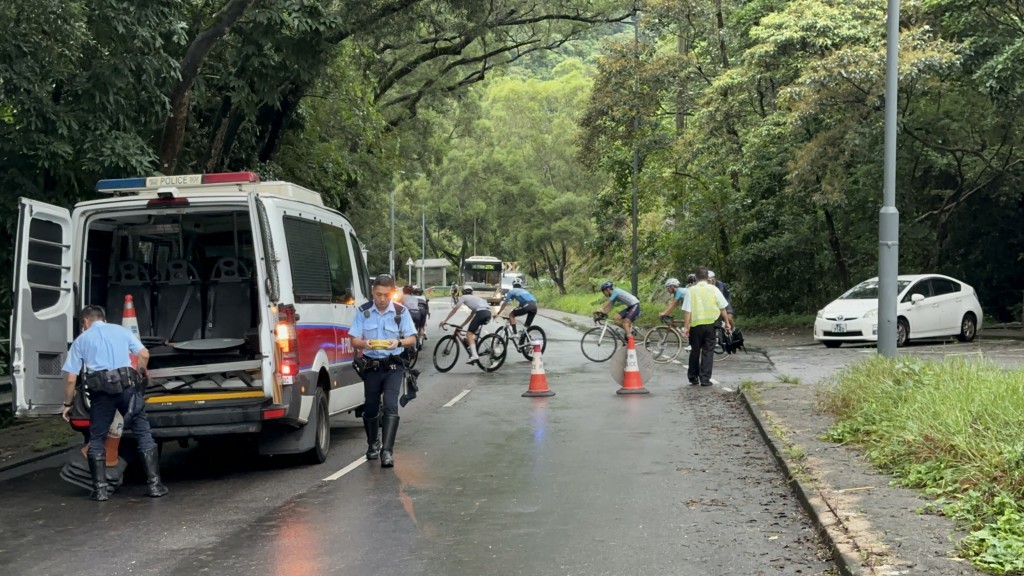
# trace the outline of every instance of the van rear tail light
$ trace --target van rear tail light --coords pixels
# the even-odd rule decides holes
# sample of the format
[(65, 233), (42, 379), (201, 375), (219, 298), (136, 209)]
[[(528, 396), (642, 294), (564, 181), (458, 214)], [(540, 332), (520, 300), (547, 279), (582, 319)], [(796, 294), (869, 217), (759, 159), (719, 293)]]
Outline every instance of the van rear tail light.
[(262, 413), (264, 420), (276, 419), (283, 418), (286, 414), (286, 408), (273, 408), (271, 409), (264, 409)]
[(276, 341), (280, 355), (280, 361), (278, 367), (279, 373), (285, 383), (290, 384), (299, 373), (297, 332), (295, 323), (297, 319), (293, 305), (283, 305), (278, 308), (278, 322), (275, 329)]
[(72, 427), (77, 428), (87, 428), (91, 425), (91, 420), (87, 419), (70, 419), (70, 423)]

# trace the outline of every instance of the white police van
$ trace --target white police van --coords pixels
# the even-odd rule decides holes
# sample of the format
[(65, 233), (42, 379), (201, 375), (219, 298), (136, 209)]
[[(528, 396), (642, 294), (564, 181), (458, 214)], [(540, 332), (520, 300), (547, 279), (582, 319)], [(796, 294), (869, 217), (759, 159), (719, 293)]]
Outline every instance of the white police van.
[[(103, 180), (96, 187), (106, 198), (77, 203), (73, 211), (21, 197), (11, 327), (14, 410), (19, 417), (59, 414), (62, 408), (64, 379), (61, 370), (69, 345), (80, 329), (76, 314), (86, 305), (103, 305), (109, 322), (121, 324), (127, 295), (132, 299), (141, 337), (151, 354), (146, 404), (155, 439), (165, 440), (236, 434), (257, 434), (262, 454), (306, 453), (312, 461), (323, 462), (330, 446), (329, 416), (362, 408), (362, 383), (351, 366), (353, 355), (348, 334), (358, 304), (367, 300), (369, 285), (362, 249), (349, 221), (341, 213), (324, 206), (320, 194), (286, 182), (261, 182), (253, 172)], [(88, 430), (88, 406), (77, 393), (71, 426), (80, 431)]]

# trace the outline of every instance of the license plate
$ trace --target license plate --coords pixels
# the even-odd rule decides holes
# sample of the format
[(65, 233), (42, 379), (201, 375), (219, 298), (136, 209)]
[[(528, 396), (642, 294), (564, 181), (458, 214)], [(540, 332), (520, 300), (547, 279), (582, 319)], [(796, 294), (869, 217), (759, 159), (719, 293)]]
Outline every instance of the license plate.
[(833, 328), (833, 332), (836, 333), (845, 333), (847, 330), (845, 321), (841, 323), (835, 323)]

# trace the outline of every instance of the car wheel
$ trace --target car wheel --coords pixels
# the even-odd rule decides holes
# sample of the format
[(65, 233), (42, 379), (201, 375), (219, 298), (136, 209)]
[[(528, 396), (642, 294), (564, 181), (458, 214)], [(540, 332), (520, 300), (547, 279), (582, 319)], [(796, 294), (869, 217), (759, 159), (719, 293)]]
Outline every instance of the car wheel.
[(977, 321), (975, 317), (972, 313), (966, 313), (961, 322), (961, 329), (960, 334), (957, 335), (957, 339), (961, 342), (970, 342), (974, 340), (977, 332)]
[(329, 417), (328, 400), (322, 389), (317, 387), (313, 402), (313, 408), (315, 412), (316, 421), (306, 424), (315, 426), (314, 433), (314, 445), (305, 455), (306, 461), (311, 464), (319, 464), (324, 462), (327, 458), (330, 446), (330, 426)]
[(909, 342), (909, 325), (905, 319), (900, 318), (897, 322), (897, 339), (896, 343), (897, 347), (903, 347)]
[(840, 341), (824, 341), (822, 342), (826, 348), (837, 348), (841, 346), (842, 342)]

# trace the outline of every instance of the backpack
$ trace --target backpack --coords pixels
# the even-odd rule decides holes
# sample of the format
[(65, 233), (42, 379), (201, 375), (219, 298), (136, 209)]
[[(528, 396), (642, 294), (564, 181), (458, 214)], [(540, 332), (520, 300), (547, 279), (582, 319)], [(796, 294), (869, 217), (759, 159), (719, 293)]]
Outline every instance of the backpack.
[(731, 333), (726, 335), (726, 340), (724, 344), (724, 348), (728, 354), (733, 354), (742, 349), (745, 353), (744, 338), (740, 330), (736, 328), (734, 328)]

